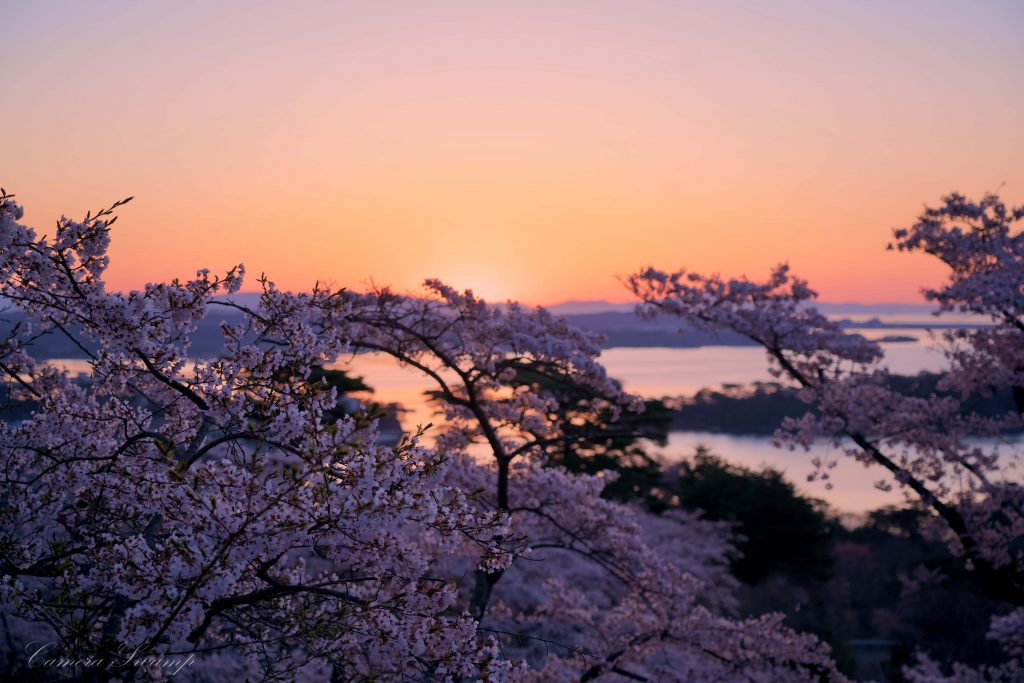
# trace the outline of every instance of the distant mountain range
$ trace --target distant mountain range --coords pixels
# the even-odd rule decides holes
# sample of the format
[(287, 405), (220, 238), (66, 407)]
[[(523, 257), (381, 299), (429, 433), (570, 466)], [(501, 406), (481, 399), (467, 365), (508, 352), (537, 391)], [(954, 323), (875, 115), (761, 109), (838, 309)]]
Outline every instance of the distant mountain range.
[[(614, 304), (602, 301), (573, 301), (547, 307), (554, 313), (565, 316), (575, 327), (603, 334), (607, 338), (606, 347), (660, 347), (689, 348), (712, 345), (743, 346), (753, 345), (750, 340), (731, 332), (709, 332), (685, 328), (679, 321), (672, 318), (659, 318), (653, 321), (640, 319), (634, 314), (635, 303)], [(845, 315), (857, 316), (859, 321), (839, 320), (844, 327), (882, 329), (972, 327), (978, 324), (961, 320), (935, 320), (926, 315), (934, 309), (925, 305), (893, 304), (873, 305), (846, 303), (842, 304), (819, 304), (820, 309), (834, 318)], [(239, 319), (239, 311), (215, 306), (193, 335), (191, 350), (198, 357), (218, 356), (222, 347), (219, 322)], [(86, 357), (75, 344), (62, 336), (51, 335), (38, 340), (33, 346), (33, 354), (40, 359), (73, 359)], [(16, 311), (0, 312), (0, 335), (25, 318)], [(256, 294), (232, 295), (232, 300), (244, 305), (254, 305), (259, 301)], [(893, 341), (912, 341), (912, 337), (894, 337)], [(866, 319), (867, 316), (886, 316), (884, 321), (878, 318)], [(899, 320), (900, 315), (906, 315), (908, 320)]]
[[(814, 305), (826, 315), (906, 315), (925, 316), (935, 311), (935, 306), (926, 304), (907, 304), (893, 303), (873, 304), (851, 303), (825, 303), (819, 302)], [(633, 313), (637, 302), (612, 303), (602, 300), (571, 300), (544, 307), (553, 313), (565, 316), (572, 316), (614, 312), (621, 313)], [(260, 294), (256, 293), (242, 293), (225, 297), (244, 305), (252, 306), (258, 303)]]
[[(600, 333), (606, 337), (606, 347), (656, 347), (689, 348), (705, 346), (754, 346), (752, 341), (736, 333), (725, 331), (711, 332), (688, 328), (676, 318), (661, 317), (651, 321), (639, 319), (633, 312), (608, 311), (565, 315), (566, 319), (579, 328)], [(876, 317), (865, 320), (852, 321), (844, 318), (837, 321), (844, 328), (883, 330), (973, 328), (979, 323), (957, 320), (882, 320)], [(865, 314), (890, 316), (899, 314), (882, 312), (872, 309), (859, 309), (846, 314), (863, 318)], [(911, 342), (917, 339), (912, 336), (896, 334), (889, 337), (885, 341)], [(833, 320), (844, 313), (829, 313)], [(907, 312), (920, 317), (920, 311)]]
[[(829, 303), (817, 302), (814, 306), (827, 315), (845, 314), (854, 315), (895, 315), (902, 314), (922, 316), (932, 313), (935, 309), (935, 305), (921, 304), (905, 304), (893, 303), (873, 304), (851, 303)], [(636, 306), (636, 302), (612, 303), (601, 300), (587, 300), (583, 301), (569, 301), (545, 307), (552, 312), (561, 315), (570, 316), (612, 312), (632, 312)]]

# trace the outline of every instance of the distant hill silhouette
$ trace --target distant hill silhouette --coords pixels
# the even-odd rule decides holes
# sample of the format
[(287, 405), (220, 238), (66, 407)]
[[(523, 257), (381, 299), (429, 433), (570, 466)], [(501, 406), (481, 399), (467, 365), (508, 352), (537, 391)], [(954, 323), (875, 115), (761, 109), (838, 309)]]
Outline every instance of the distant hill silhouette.
[[(814, 306), (827, 315), (856, 314), (865, 315), (894, 315), (903, 314), (919, 316), (930, 314), (935, 310), (935, 306), (927, 304), (894, 303), (868, 304), (852, 302), (835, 303), (817, 302)], [(590, 300), (578, 301), (572, 300), (545, 307), (553, 313), (568, 316), (611, 312), (632, 313), (636, 306), (636, 302), (612, 303), (602, 300)]]
[[(635, 304), (610, 304), (599, 300), (559, 304), (548, 308), (552, 313), (565, 316), (570, 323), (582, 329), (597, 332), (607, 337), (605, 347), (651, 347), (692, 348), (711, 345), (738, 346), (753, 346), (751, 341), (733, 332), (709, 332), (693, 329), (684, 329), (678, 320), (666, 317), (643, 321), (634, 314)], [(192, 337), (192, 353), (198, 357), (218, 356), (222, 348), (220, 321), (239, 322), (241, 312), (226, 307), (213, 307)], [(820, 308), (831, 315), (905, 315), (918, 317), (933, 309), (923, 305), (888, 304), (879, 306), (859, 304), (822, 304)], [(39, 339), (32, 347), (32, 354), (39, 359), (79, 359), (87, 357), (73, 342), (60, 335), (52, 335)], [(976, 326), (970, 323), (936, 319), (932, 322), (914, 322), (882, 321), (875, 318), (866, 321), (852, 322), (846, 319), (839, 322), (845, 327), (881, 329), (935, 329)], [(25, 320), (24, 315), (15, 310), (0, 311), (0, 334), (7, 332), (14, 325)], [(232, 295), (232, 300), (243, 305), (257, 305), (258, 294)], [(900, 336), (898, 341), (912, 341), (910, 337)]]

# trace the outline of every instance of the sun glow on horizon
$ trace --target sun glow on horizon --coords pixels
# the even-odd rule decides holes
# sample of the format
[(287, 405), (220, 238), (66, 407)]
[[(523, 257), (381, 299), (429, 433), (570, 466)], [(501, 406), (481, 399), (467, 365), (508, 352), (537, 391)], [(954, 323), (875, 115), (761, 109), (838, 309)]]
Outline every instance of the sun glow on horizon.
[[(1014, 32), (1024, 11), (1017, 3), (995, 1), (968, 7), (952, 2), (827, 4), (789, 0), (769, 8), (739, 3), (649, 1), (633, 5), (519, 3), (503, 6), (465, 2), (365, 4), (183, 3), (20, 4), (8, 10), (0, 45), (11, 103), (0, 110), (5, 147), (0, 181), (25, 205), (27, 222), (44, 231), (61, 212), (73, 216), (134, 193), (113, 234), (111, 285), (120, 288), (246, 263), (250, 290), (261, 271), (287, 290), (307, 289), (317, 281), (358, 289), (371, 282), (413, 292), (430, 276), (494, 301), (629, 300), (617, 278), (646, 265), (760, 279), (785, 260), (828, 301), (920, 302), (919, 288), (942, 273), (929, 259), (885, 252), (892, 228), (911, 224), (923, 205), (954, 189), (973, 196), (1001, 188), (1008, 201), (1024, 197), (1023, 93), (1018, 87), (1024, 53)], [(954, 40), (977, 46), (967, 55), (946, 49)]]

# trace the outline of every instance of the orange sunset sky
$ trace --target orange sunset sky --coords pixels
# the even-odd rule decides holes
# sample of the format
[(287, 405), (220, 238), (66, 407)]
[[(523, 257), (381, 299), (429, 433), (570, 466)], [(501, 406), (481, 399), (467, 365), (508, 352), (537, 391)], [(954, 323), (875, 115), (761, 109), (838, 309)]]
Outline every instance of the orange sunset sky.
[(29, 223), (45, 231), (62, 212), (72, 216), (134, 194), (115, 228), (110, 283), (120, 289), (244, 261), (251, 276), (265, 270), (283, 288), (305, 289), (318, 280), (356, 288), (372, 280), (407, 290), (430, 275), (490, 297), (544, 304), (573, 299), (629, 299), (616, 277), (647, 264), (761, 277), (777, 261), (787, 260), (830, 301), (911, 302), (940, 272), (925, 258), (885, 252), (891, 228), (911, 223), (923, 204), (954, 188), (970, 195), (997, 189), (1010, 201), (1024, 201), (1024, 3), (919, 1), (767, 2), (476, 2), (6, 2), (0, 24), (0, 184), (19, 195)]

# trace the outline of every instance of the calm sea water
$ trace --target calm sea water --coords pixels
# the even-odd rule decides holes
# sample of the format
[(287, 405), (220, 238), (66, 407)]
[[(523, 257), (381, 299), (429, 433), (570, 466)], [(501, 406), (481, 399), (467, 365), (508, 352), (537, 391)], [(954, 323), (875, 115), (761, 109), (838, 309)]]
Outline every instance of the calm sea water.
[[(668, 446), (659, 450), (659, 455), (665, 462), (672, 462), (693, 454), (698, 446), (704, 446), (730, 461), (755, 468), (767, 465), (783, 471), (805, 494), (823, 499), (839, 511), (860, 512), (902, 500), (902, 493), (882, 491), (874, 485), (885, 478), (885, 472), (875, 468), (866, 468), (855, 461), (842, 457), (836, 448), (824, 443), (815, 445), (810, 452), (779, 450), (766, 438), (699, 432), (677, 432), (670, 435)], [(610, 375), (622, 381), (628, 390), (650, 397), (659, 397), (693, 393), (703, 388), (772, 380), (764, 352), (754, 347), (709, 346), (696, 348), (616, 348), (607, 350), (600, 356)], [(423, 392), (433, 387), (417, 371), (399, 367), (388, 358), (366, 355), (348, 359), (338, 365), (362, 376), (375, 390), (374, 401), (401, 403), (408, 410), (401, 418), (406, 429), (438, 420), (431, 408), (423, 402)], [(915, 337), (917, 342), (883, 343), (887, 365), (895, 372), (903, 374), (942, 370), (946, 360), (923, 329), (891, 329), (859, 331), (867, 337), (874, 338), (895, 335)], [(828, 489), (822, 481), (808, 482), (808, 477), (814, 470), (812, 460), (816, 456), (826, 461), (839, 459), (832, 471), (832, 488)]]
[[(600, 358), (610, 374), (623, 381), (629, 390), (651, 397), (694, 393), (703, 388), (714, 388), (731, 383), (741, 384), (756, 381), (771, 381), (765, 352), (757, 347), (705, 346), (696, 348), (615, 348), (606, 350)], [(922, 371), (938, 371), (947, 366), (944, 357), (924, 329), (889, 329), (881, 330), (857, 330), (870, 340), (890, 336), (903, 336), (916, 338), (916, 342), (883, 343), (887, 366), (894, 372), (901, 374), (915, 374)]]
[[(815, 445), (810, 452), (776, 449), (767, 438), (700, 432), (678, 432), (672, 434), (666, 447), (657, 450), (660, 458), (669, 463), (693, 454), (700, 445), (730, 461), (755, 468), (767, 465), (782, 471), (806, 494), (823, 499), (839, 511), (859, 512), (903, 500), (901, 492), (884, 492), (875, 486), (877, 481), (886, 479), (884, 471), (864, 466), (841, 455), (835, 447), (823, 443)], [(707, 346), (696, 348), (616, 348), (607, 350), (600, 356), (610, 375), (622, 381), (628, 390), (653, 398), (693, 393), (703, 388), (772, 380), (764, 352), (755, 347)], [(423, 392), (433, 388), (429, 380), (413, 369), (399, 367), (390, 358), (371, 355), (360, 355), (343, 359), (335, 365), (364, 378), (375, 390), (371, 399), (381, 403), (399, 403), (406, 409), (400, 419), (407, 430), (439, 420), (433, 409), (424, 401)], [(943, 370), (946, 361), (927, 331), (919, 329), (891, 329), (858, 331), (866, 337), (876, 339), (894, 335), (914, 337), (916, 342), (883, 343), (887, 365), (895, 372), (903, 374)], [(812, 460), (815, 456), (827, 461), (837, 459), (838, 463), (832, 471), (832, 489), (827, 489), (822, 481), (808, 482), (808, 475), (813, 472)], [(83, 361), (64, 361), (71, 372), (88, 372), (89, 366)]]

